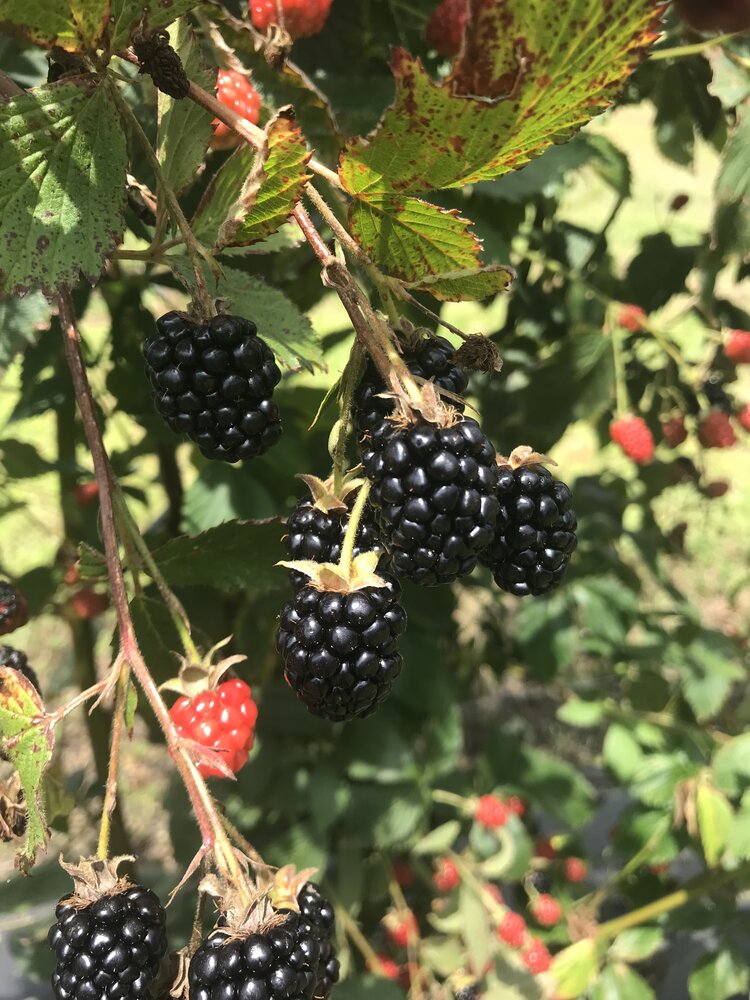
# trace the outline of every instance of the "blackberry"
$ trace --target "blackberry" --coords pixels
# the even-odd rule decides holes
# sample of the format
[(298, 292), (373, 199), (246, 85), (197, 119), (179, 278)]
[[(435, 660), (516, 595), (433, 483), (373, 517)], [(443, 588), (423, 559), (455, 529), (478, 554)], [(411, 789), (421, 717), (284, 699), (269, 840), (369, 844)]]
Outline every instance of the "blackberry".
[(57, 957), (57, 965), (52, 977), (53, 993), (58, 1000), (151, 1000), (151, 987), (167, 948), (164, 910), (158, 898), (152, 891), (141, 886), (125, 883), (127, 887), (115, 892), (105, 894), (85, 905), (76, 897), (62, 899), (56, 909), (57, 922), (49, 929), (48, 940)]
[(392, 421), (384, 421), (366, 444), (363, 453), (364, 471), (372, 483), (370, 502), (377, 511), (382, 541), (391, 557), (394, 573), (422, 585), (449, 583), (471, 572), (481, 551), (491, 542), (499, 505), (495, 495), (497, 472), (494, 448), (474, 419), (459, 417), (452, 426), (441, 426), (421, 418), (401, 430)]
[(281, 430), (278, 408), (271, 398), (281, 376), (273, 354), (258, 334), (255, 324), (241, 317), (216, 315), (207, 325), (196, 325), (176, 312), (169, 312), (156, 321), (158, 333), (145, 342), (143, 351), (156, 409), (174, 431), (185, 434), (198, 445), (205, 457), (232, 463), (261, 455), (280, 439)]
[(188, 974), (189, 1000), (311, 1000), (327, 1000), (338, 977), (338, 963), (335, 957), (332, 938), (334, 922), (332, 907), (321, 896), (314, 885), (306, 884), (298, 896), (299, 913), (290, 910), (284, 922), (264, 931), (242, 935), (219, 929), (201, 944), (191, 960)]
[(0, 580), (0, 635), (7, 634), (24, 625), (28, 620), (28, 609), (25, 599), (10, 582)]
[[(411, 373), (426, 380), (432, 379), (438, 388), (447, 390), (457, 396), (463, 395), (468, 387), (468, 375), (465, 369), (454, 362), (456, 350), (446, 339), (438, 336), (417, 339), (412, 334), (402, 346), (404, 360)], [(386, 390), (382, 377), (370, 358), (361, 381), (354, 394), (353, 413), (358, 432), (362, 435), (371, 433), (385, 418), (393, 413), (393, 402), (381, 396)], [(445, 401), (462, 413), (464, 406), (457, 400), (449, 398)]]
[(339, 590), (325, 589), (316, 581), (303, 586), (282, 609), (277, 636), (277, 649), (283, 659), (285, 680), (312, 713), (331, 721), (346, 721), (371, 715), (388, 695), (401, 670), (402, 663), (397, 641), (406, 624), (406, 615), (398, 600), (401, 591), (396, 581), (371, 576), (378, 557), (376, 552), (354, 557), (354, 567), (370, 557), (369, 572), (363, 579), (366, 584), (370, 578), (378, 583)]
[(569, 487), (556, 479), (538, 462), (545, 458), (527, 448), (518, 448), (510, 457), (509, 464), (500, 464), (497, 486), (500, 507), (494, 539), (479, 560), (491, 570), (497, 586), (517, 596), (541, 595), (550, 591), (561, 582), (577, 542), (577, 519), (571, 507), (572, 497)]
[(546, 871), (539, 869), (535, 869), (529, 875), (527, 880), (529, 885), (538, 893), (542, 895), (549, 894), (552, 886), (550, 876)]
[(30, 667), (25, 653), (10, 646), (6, 645), (0, 645), (0, 666), (4, 666), (9, 667), (18, 671), (30, 681), (37, 691), (41, 693), (41, 689), (38, 678), (34, 670)]
[[(336, 563), (340, 560), (342, 546), (349, 518), (356, 494), (351, 492), (340, 501), (325, 489), (327, 485), (312, 477), (303, 477), (314, 493), (312, 499), (301, 499), (290, 515), (287, 524), (286, 547), (290, 560), (310, 560), (321, 563)], [(362, 513), (357, 531), (353, 554), (379, 549), (379, 537), (373, 509), (366, 506)], [(302, 571), (291, 569), (289, 575), (293, 588), (297, 590), (306, 585), (309, 579)]]

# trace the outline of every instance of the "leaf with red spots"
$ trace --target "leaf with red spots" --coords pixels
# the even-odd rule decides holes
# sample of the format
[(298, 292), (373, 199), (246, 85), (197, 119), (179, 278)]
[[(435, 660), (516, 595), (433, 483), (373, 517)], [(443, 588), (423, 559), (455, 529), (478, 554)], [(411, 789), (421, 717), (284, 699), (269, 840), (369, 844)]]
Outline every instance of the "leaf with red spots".
[(81, 274), (94, 284), (120, 239), (123, 229), (127, 155), (125, 138), (115, 105), (97, 76), (88, 75), (31, 90), (0, 105), (0, 298), (17, 296), (38, 287), (50, 297), (62, 286), (74, 286)]
[(26, 875), (31, 870), (38, 849), (46, 847), (49, 836), (43, 804), (43, 779), (54, 748), (54, 736), (47, 720), (39, 694), (28, 679), (16, 670), (2, 666), (0, 670), (0, 750), (17, 770), (23, 791), (27, 813), (26, 822), (26, 842), (17, 855), (17, 865)]
[(396, 101), (371, 137), (354, 139), (341, 158), (340, 177), (349, 193), (364, 199), (392, 192), (415, 194), (495, 178), (524, 165), (554, 143), (563, 142), (610, 104), (655, 39), (663, 6), (653, 0), (610, 0), (592, 5), (591, 0), (560, 0), (553, 4), (540, 0), (471, 0), (473, 15), (452, 78), (441, 85), (433, 83), (420, 62), (401, 49), (394, 53), (393, 70), (397, 86)]
[(110, 0), (70, 0), (66, 4), (56, 0), (0, 0), (0, 30), (45, 48), (57, 46), (67, 51), (96, 50), (110, 19)]

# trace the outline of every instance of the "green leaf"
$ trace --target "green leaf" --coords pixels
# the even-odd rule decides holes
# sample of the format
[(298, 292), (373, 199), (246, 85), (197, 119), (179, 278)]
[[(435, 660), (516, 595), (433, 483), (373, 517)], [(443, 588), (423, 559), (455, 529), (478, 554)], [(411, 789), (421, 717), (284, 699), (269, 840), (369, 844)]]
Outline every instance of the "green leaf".
[[(367, 199), (390, 192), (406, 194), (453, 187), (496, 177), (523, 166), (554, 143), (562, 142), (608, 105), (643, 56), (658, 27), (659, 10), (648, 0), (616, 0), (592, 8), (588, 0), (563, 0), (552, 7), (515, 0), (499, 5), (493, 0), (475, 0), (475, 20), (453, 78), (440, 87), (432, 82), (419, 61), (400, 49), (394, 53), (392, 67), (398, 90), (395, 102), (371, 137), (352, 141), (341, 158), (340, 177), (348, 192)], [(459, 95), (468, 93), (494, 98), (513, 93), (510, 98), (493, 103)], [(518, 64), (522, 47), (523, 67)]]
[(557, 718), (566, 725), (583, 728), (589, 728), (599, 725), (604, 717), (604, 706), (602, 702), (596, 701), (588, 701), (574, 696), (557, 710)]
[(750, 795), (745, 795), (740, 810), (734, 814), (727, 838), (726, 848), (730, 855), (738, 860), (750, 860)]
[(194, 9), (196, 5), (195, 0), (171, 0), (146, 6), (139, 0), (111, 0), (112, 10), (112, 22), (110, 30), (111, 50), (116, 51), (127, 46), (133, 28), (142, 23), (150, 30), (167, 27), (178, 18)]
[(0, 105), (0, 243), (3, 247), (3, 269), (0, 273), (0, 296), (20, 295), (37, 286), (50, 296), (63, 285), (75, 286), (80, 273), (93, 284), (122, 235), (125, 194), (126, 145), (118, 114), (106, 90), (94, 76), (79, 76), (77, 80), (39, 88)]
[(278, 519), (257, 522), (241, 521), (227, 522), (193, 537), (182, 536), (167, 543), (152, 554), (168, 583), (181, 586), (203, 586), (207, 584), (225, 591), (243, 590), (249, 593), (261, 594), (274, 590), (283, 590), (287, 585), (286, 572), (274, 565), (282, 554), (281, 537), (284, 528)]
[(0, 372), (12, 361), (15, 355), (23, 351), (29, 343), (33, 343), (38, 332), (49, 325), (50, 308), (48, 303), (38, 291), (21, 298), (15, 298), (0, 302)]
[(42, 458), (37, 448), (28, 443), (10, 439), (0, 440), (0, 461), (10, 479), (32, 478), (55, 470), (56, 466)]
[(433, 274), (406, 285), (410, 290), (427, 291), (435, 298), (442, 301), (479, 301), (507, 290), (515, 275), (511, 269), (504, 265), (491, 265), (472, 269)]
[(396, 984), (385, 979), (367, 976), (363, 977), (349, 977), (343, 982), (336, 986), (336, 1000), (403, 1000), (403, 992)]
[(750, 195), (750, 163), (746, 152), (750, 146), (750, 111), (745, 108), (745, 112), (737, 127), (724, 148), (720, 172), (717, 180), (716, 193), (720, 202), (731, 203), (747, 199)]
[(725, 795), (707, 781), (701, 779), (696, 788), (696, 806), (699, 831), (707, 864), (714, 868), (719, 862), (728, 838), (733, 820), (733, 810)]
[(78, 51), (82, 49), (95, 49), (103, 35), (110, 17), (110, 0), (67, 0), (66, 4), (57, 0), (0, 0), (0, 31), (19, 37), (26, 41), (44, 48), (59, 47), (67, 51)]
[(598, 953), (597, 944), (594, 939), (583, 939), (569, 946), (555, 956), (550, 970), (550, 974), (555, 983), (557, 997), (561, 1000), (574, 1000), (586, 991), (596, 973), (598, 965)]
[[(196, 103), (186, 99), (176, 100), (159, 90), (158, 97), (158, 115), (157, 154), (167, 183), (179, 194), (193, 182), (203, 161), (212, 133), (210, 115)], [(215, 83), (215, 71), (211, 70), (202, 56), (198, 40), (185, 19), (179, 19), (170, 30), (170, 43), (180, 57), (188, 78), (206, 90), (212, 91)]]
[(670, 645), (667, 656), (670, 665), (675, 665), (681, 676), (684, 695), (699, 721), (704, 721), (715, 715), (721, 708), (730, 694), (732, 683), (744, 677), (744, 670), (732, 656), (734, 649), (722, 634), (706, 632), (703, 638), (696, 639), (686, 649), (675, 643)]
[(750, 985), (750, 972), (744, 958), (728, 948), (725, 948), (712, 954), (706, 955), (699, 960), (689, 978), (688, 983), (691, 1000), (724, 1000), (736, 994), (745, 995)]
[(750, 733), (745, 733), (724, 743), (714, 755), (712, 763), (715, 784), (724, 791), (727, 795), (736, 796), (742, 793), (750, 784)]
[(611, 958), (618, 959), (625, 962), (640, 962), (650, 957), (662, 946), (664, 939), (663, 931), (657, 927), (642, 926), (623, 931), (611, 945), (609, 954)]
[(698, 771), (698, 765), (690, 760), (683, 752), (679, 751), (672, 754), (653, 754), (644, 760), (633, 777), (631, 789), (634, 795), (649, 806), (662, 807), (671, 806), (676, 786), (681, 782), (696, 775)]
[(605, 736), (602, 750), (604, 762), (620, 781), (627, 783), (632, 779), (643, 759), (644, 755), (639, 743), (626, 727), (618, 723), (611, 723), (608, 727)]
[(367, 720), (355, 729), (349, 727), (345, 730), (341, 743), (341, 751), (348, 759), (347, 774), (354, 781), (371, 780), (381, 784), (392, 784), (416, 779), (419, 775), (412, 744), (399, 732), (399, 719), (387, 710), (375, 719)]
[(461, 830), (461, 823), (457, 820), (451, 820), (434, 829), (418, 841), (412, 849), (412, 854), (418, 855), (443, 854), (452, 848)]
[(591, 1000), (655, 1000), (655, 994), (646, 981), (637, 973), (626, 965), (615, 963), (605, 967), (590, 994)]
[(23, 874), (30, 874), (38, 849), (46, 847), (49, 836), (44, 810), (43, 779), (54, 749), (53, 729), (45, 723), (44, 707), (38, 693), (25, 676), (10, 668), (0, 666), (0, 747), (18, 773), (23, 790), (27, 809), (26, 842), (17, 853), (17, 863)]
[(492, 937), (488, 913), (482, 900), (470, 885), (462, 882), (459, 892), (459, 911), (462, 923), (462, 936), (466, 945), (472, 971), (477, 974), (481, 975), (490, 957), (492, 946)]
[[(137, 638), (145, 660), (151, 672), (160, 683), (176, 675), (179, 665), (177, 654), (181, 651), (182, 645), (173, 621), (164, 604), (159, 600), (142, 595), (134, 598), (130, 603), (130, 611)], [(114, 637), (112, 646), (117, 649)]]

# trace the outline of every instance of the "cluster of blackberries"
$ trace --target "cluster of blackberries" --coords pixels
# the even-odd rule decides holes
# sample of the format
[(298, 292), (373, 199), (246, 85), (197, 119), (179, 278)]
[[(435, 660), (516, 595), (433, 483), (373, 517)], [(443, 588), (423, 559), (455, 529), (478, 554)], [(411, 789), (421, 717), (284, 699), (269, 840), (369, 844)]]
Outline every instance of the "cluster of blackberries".
[(157, 321), (157, 333), (145, 342), (143, 351), (156, 407), (172, 430), (186, 435), (197, 444), (206, 457), (232, 463), (261, 455), (280, 439), (281, 427), (278, 408), (271, 396), (282, 375), (272, 352), (258, 335), (255, 324), (241, 317), (223, 315), (212, 318), (208, 324), (197, 325), (176, 312), (169, 312)]

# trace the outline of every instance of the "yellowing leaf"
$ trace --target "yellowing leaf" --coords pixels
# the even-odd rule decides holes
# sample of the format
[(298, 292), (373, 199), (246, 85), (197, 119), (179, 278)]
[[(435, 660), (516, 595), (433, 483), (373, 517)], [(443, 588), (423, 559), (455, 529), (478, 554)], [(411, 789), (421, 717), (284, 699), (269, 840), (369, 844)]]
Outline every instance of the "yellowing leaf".
[(573, 1000), (584, 994), (594, 977), (598, 967), (598, 956), (597, 945), (594, 939), (583, 939), (569, 946), (555, 956), (550, 971), (556, 985), (556, 995), (559, 1000)]
[(699, 832), (707, 864), (712, 867), (718, 864), (728, 839), (733, 824), (733, 810), (726, 796), (718, 789), (707, 781), (702, 779), (698, 783), (696, 791), (696, 807)]

